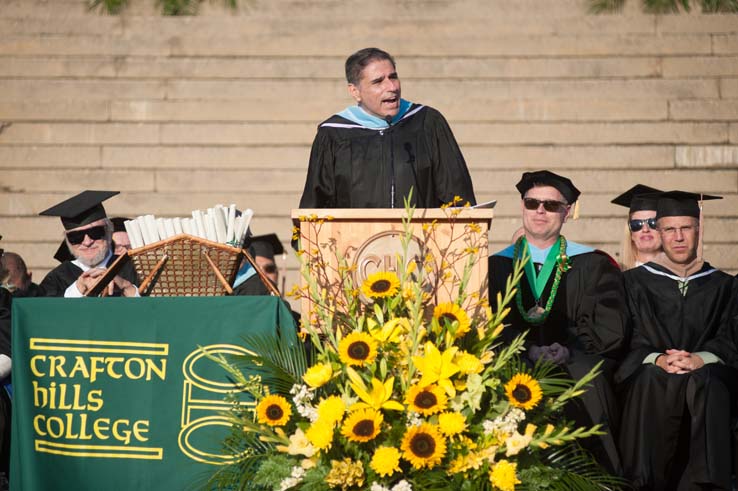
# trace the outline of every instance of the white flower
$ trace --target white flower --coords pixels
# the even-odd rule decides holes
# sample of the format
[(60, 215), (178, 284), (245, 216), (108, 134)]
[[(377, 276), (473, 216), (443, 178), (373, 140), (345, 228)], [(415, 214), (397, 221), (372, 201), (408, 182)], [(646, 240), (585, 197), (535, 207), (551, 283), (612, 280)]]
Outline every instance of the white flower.
[(402, 480), (393, 486), (391, 491), (412, 491), (412, 487), (410, 483), (405, 480)]
[(293, 400), (298, 414), (308, 419), (312, 422), (316, 421), (318, 417), (317, 408), (309, 403), (313, 400), (315, 394), (307, 385), (301, 384), (294, 384), (289, 393), (293, 395)]
[(282, 480), (279, 486), (279, 491), (285, 491), (298, 485), (302, 480), (305, 474), (305, 470), (298, 466), (294, 466), (292, 469), (291, 476)]
[(371, 484), (370, 491), (391, 491), (390, 489), (375, 482)]
[(407, 427), (416, 427), (420, 426), (423, 422), (419, 414), (412, 411), (409, 411), (405, 414), (407, 414)]

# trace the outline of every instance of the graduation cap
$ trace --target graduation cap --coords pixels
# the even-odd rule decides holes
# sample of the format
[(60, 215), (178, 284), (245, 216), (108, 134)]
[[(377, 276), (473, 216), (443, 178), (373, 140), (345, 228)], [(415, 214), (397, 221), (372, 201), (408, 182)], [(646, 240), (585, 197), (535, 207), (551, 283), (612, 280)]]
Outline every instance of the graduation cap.
[(688, 216), (700, 219), (701, 223), (701, 201), (721, 199), (723, 197), (675, 190), (652, 195), (657, 199), (656, 216), (657, 219), (665, 217), (678, 216)]
[(641, 184), (636, 185), (612, 200), (611, 203), (628, 208), (630, 213), (638, 211), (655, 211), (658, 199), (655, 195), (664, 191)]
[(127, 232), (127, 231), (124, 225), (124, 222), (130, 220), (130, 218), (122, 217), (115, 217), (110, 219), (113, 225), (113, 232)]
[(77, 228), (94, 222), (107, 217), (102, 202), (120, 193), (117, 191), (95, 191), (87, 190), (39, 213), (39, 215), (48, 216), (56, 216), (60, 217), (65, 230)]
[(516, 185), (516, 187), (523, 197), (527, 191), (537, 185), (551, 186), (558, 190), (569, 204), (576, 202), (580, 194), (580, 192), (574, 185), (570, 179), (556, 174), (546, 170), (540, 170), (542, 171), (528, 172), (523, 173), (521, 180)]
[(270, 259), (274, 259), (275, 254), (284, 254), (284, 249), (281, 242), (275, 233), (263, 235), (246, 237), (244, 244), (245, 248), (251, 248), (256, 256), (266, 257)]

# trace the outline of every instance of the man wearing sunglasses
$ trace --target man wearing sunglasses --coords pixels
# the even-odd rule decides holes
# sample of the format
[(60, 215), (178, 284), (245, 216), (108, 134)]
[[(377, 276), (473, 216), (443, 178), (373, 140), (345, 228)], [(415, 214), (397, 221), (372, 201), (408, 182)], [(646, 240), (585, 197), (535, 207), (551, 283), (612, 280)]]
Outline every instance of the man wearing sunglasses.
[(498, 292), (504, 292), (507, 278), (512, 273), (515, 261), (529, 256), (508, 317), (509, 327), (502, 332), (508, 342), (527, 331), (525, 355), (532, 364), (540, 360), (551, 362), (566, 370), (573, 379), (580, 379), (599, 362), (603, 361), (603, 372), (582, 397), (583, 404), (571, 404), (566, 415), (579, 425), (601, 424), (608, 433), (590, 442), (588, 446), (598, 460), (612, 472), (618, 473), (621, 467), (616, 444), (616, 435), (619, 412), (610, 381), (616, 358), (626, 337), (627, 313), (621, 273), (617, 265), (609, 256), (592, 248), (567, 240), (561, 233), (562, 227), (572, 214), (580, 192), (568, 178), (544, 170), (535, 172), (526, 172), (516, 186), (521, 195), (523, 233), (514, 244), (490, 257), (489, 265), (490, 283), (490, 298), (496, 298)]
[(620, 439), (625, 475), (633, 481), (636, 490), (731, 489), (733, 428), (738, 387), (738, 350), (735, 333), (738, 310), (738, 285), (733, 277), (713, 267), (700, 256), (701, 211), (698, 201), (719, 198), (679, 191), (656, 194), (656, 226), (662, 242), (663, 253), (647, 263), (624, 273), (632, 330), (630, 349), (615, 377), (623, 389), (623, 422)]
[[(82, 297), (94, 286), (107, 269), (118, 258), (113, 254), (112, 239), (113, 225), (107, 217), (101, 202), (119, 193), (104, 191), (85, 191), (40, 213), (40, 215), (60, 217), (64, 228), (64, 242), (55, 257), (63, 257), (68, 252), (73, 259), (67, 260), (48, 273), (39, 286), (45, 296), (64, 297)], [(137, 279), (132, 267), (129, 262), (113, 280), (108, 288), (108, 293), (117, 296), (138, 296)]]
[[(284, 253), (284, 249), (277, 235), (273, 233), (264, 235), (247, 237), (243, 246), (248, 249), (255, 261), (275, 287), (279, 288), (279, 271), (275, 261), (275, 255), (280, 255)], [(270, 295), (270, 292), (250, 265), (245, 260), (233, 285), (233, 295)]]

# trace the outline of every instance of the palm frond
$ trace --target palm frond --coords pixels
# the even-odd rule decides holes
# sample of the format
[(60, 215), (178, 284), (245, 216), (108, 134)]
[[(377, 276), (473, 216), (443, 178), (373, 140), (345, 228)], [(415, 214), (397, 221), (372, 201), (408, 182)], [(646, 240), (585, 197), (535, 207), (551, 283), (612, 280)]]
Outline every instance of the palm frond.
[(263, 385), (270, 387), (272, 393), (288, 394), (294, 384), (299, 383), (307, 368), (307, 359), (305, 348), (294, 333), (288, 332), (280, 338), (260, 335), (247, 335), (243, 336), (244, 345), (251, 354), (241, 355), (234, 355), (229, 358), (236, 367), (246, 370), (249, 373), (260, 376)]
[(590, 0), (588, 8), (589, 12), (594, 14), (611, 13), (621, 12), (625, 4), (625, 0)]
[(623, 479), (611, 475), (595, 462), (594, 458), (577, 445), (573, 444), (544, 453), (544, 460), (562, 471), (560, 478), (555, 489), (574, 491), (591, 491), (595, 490), (610, 491), (629, 489), (628, 483)]

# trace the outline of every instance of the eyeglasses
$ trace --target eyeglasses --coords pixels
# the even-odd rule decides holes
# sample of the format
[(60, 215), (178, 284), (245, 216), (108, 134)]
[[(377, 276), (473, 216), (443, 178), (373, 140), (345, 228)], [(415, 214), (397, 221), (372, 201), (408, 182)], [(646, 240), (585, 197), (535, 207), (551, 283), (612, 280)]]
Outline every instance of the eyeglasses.
[(527, 210), (537, 210), (542, 203), (545, 211), (554, 213), (562, 211), (568, 204), (559, 201), (553, 200), (540, 200), (533, 198), (523, 198), (524, 206)]
[(66, 237), (70, 244), (74, 245), (78, 245), (84, 241), (84, 237), (87, 236), (94, 241), (104, 238), (106, 235), (106, 228), (103, 224), (98, 226), (92, 227), (87, 229), (72, 231), (66, 233)]
[(656, 218), (640, 219), (633, 219), (629, 221), (629, 227), (631, 232), (636, 232), (642, 230), (643, 226), (647, 225), (649, 229), (656, 230)]

